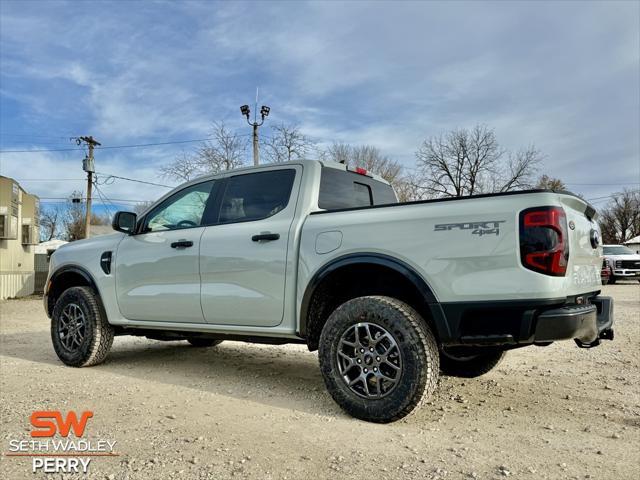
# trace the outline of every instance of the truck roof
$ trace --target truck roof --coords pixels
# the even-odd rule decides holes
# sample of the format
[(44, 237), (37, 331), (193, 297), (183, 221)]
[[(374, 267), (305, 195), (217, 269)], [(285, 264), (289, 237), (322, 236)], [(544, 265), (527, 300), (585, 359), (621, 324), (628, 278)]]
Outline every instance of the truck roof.
[(375, 180), (388, 185), (390, 183), (379, 175), (364, 169), (355, 168), (349, 168), (346, 164), (325, 160), (319, 160), (303, 159), (284, 162), (272, 163), (267, 163), (256, 166), (252, 165), (223, 171), (217, 173), (205, 174), (183, 183), (179, 185), (181, 186), (193, 183), (197, 183), (207, 179), (214, 178), (230, 174), (230, 173), (241, 172), (264, 169), (276, 166), (297, 165), (303, 165), (309, 162), (313, 162), (321, 164), (323, 167), (332, 168), (339, 170), (352, 172), (365, 175)]

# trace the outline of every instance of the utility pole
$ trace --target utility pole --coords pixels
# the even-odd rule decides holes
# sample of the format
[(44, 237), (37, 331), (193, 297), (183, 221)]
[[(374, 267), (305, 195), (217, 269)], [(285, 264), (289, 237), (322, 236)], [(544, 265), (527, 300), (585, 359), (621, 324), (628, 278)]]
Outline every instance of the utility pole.
[(258, 126), (255, 122), (253, 125), (253, 156), (254, 166), (258, 166), (259, 162), (259, 147), (258, 130)]
[(92, 195), (93, 173), (95, 172), (94, 153), (94, 146), (98, 146), (102, 145), (91, 136), (82, 136), (75, 139), (78, 145), (85, 143), (88, 147), (88, 154), (83, 161), (83, 169), (87, 174), (87, 193), (86, 204), (85, 221), (84, 238), (90, 238), (90, 228), (92, 200)]
[[(261, 116), (261, 121), (257, 123), (256, 114), (254, 111), (254, 120), (252, 123), (250, 120), (250, 109), (248, 105), (244, 105), (240, 107), (242, 115), (246, 117), (248, 124), (253, 127), (253, 155), (254, 165), (257, 166), (259, 165), (259, 144), (258, 129), (264, 122), (265, 118), (269, 115), (270, 107), (262, 105), (260, 112)], [(257, 105), (256, 108), (257, 111)]]

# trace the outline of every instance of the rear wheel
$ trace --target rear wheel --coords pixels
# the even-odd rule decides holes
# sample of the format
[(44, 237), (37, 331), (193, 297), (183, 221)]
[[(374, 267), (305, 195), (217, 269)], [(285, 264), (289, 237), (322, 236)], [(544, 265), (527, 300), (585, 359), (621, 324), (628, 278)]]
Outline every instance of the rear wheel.
[(462, 351), (449, 351), (442, 349), (440, 357), (440, 366), (442, 374), (449, 376), (468, 378), (478, 377), (487, 373), (497, 366), (502, 360), (507, 353), (503, 351), (493, 351), (477, 354), (466, 354)]
[(383, 423), (395, 421), (411, 413), (421, 402), (435, 391), (439, 373), (438, 347), (434, 336), (427, 324), (416, 311), (406, 304), (390, 297), (368, 296), (353, 299), (343, 304), (331, 314), (322, 331), (319, 347), (319, 361), (327, 389), (337, 403), (347, 412), (357, 418), (368, 421)]
[(186, 340), (194, 347), (202, 348), (207, 347), (211, 347), (219, 345), (223, 340), (210, 339), (193, 337)]
[(611, 284), (615, 284), (616, 282), (616, 277), (612, 275), (609, 278), (609, 279), (608, 283)]
[(95, 365), (104, 361), (108, 354), (112, 345), (114, 336), (114, 328), (108, 322), (101, 309), (98, 296), (93, 289), (86, 287), (72, 287), (63, 292), (54, 306), (51, 322), (51, 334), (54, 350), (62, 362), (69, 366), (80, 367)]

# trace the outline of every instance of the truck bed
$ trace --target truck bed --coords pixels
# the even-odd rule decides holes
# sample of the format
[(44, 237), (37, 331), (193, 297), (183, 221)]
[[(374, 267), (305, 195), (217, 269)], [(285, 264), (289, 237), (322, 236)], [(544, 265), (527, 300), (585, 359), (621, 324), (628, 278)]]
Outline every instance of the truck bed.
[[(300, 253), (299, 272), (302, 283), (326, 262), (338, 256), (362, 251), (392, 255), (408, 264), (423, 276), (440, 303), (521, 299), (550, 299), (571, 295), (576, 295), (599, 290), (601, 257), (589, 242), (595, 211), (588, 203), (570, 192), (555, 192), (544, 190), (523, 191), (492, 194), (313, 212), (304, 223)], [(522, 266), (519, 253), (519, 214), (522, 210), (538, 206), (562, 206), (567, 213), (567, 221), (575, 228), (569, 230), (570, 242), (569, 266), (565, 277), (552, 277), (531, 271)], [(333, 236), (336, 249), (319, 253), (317, 243), (328, 235)]]

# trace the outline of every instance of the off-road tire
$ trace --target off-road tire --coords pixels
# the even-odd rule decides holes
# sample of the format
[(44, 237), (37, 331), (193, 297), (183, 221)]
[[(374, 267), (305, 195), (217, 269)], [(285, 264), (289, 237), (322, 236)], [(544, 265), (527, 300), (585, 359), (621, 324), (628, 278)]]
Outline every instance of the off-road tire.
[(223, 340), (212, 339), (192, 337), (187, 339), (188, 342), (191, 346), (199, 348), (213, 347), (219, 345)]
[[(70, 288), (63, 292), (55, 304), (51, 319), (51, 336), (54, 349), (59, 359), (66, 365), (76, 367), (84, 367), (96, 365), (104, 361), (108, 354), (112, 345), (114, 336), (114, 328), (108, 322), (97, 293), (90, 287), (81, 286)], [(65, 346), (60, 336), (61, 317), (65, 308), (71, 304), (76, 305), (84, 317), (84, 332), (83, 339), (80, 344), (71, 349)]]
[(472, 355), (468, 357), (456, 358), (454, 355), (441, 351), (440, 360), (440, 368), (443, 375), (456, 377), (469, 378), (478, 377), (487, 373), (500, 364), (507, 352), (502, 351), (493, 351), (476, 355)]
[[(437, 387), (439, 375), (439, 355), (437, 342), (426, 321), (410, 306), (396, 299), (382, 296), (366, 296), (350, 300), (340, 306), (331, 314), (322, 331), (319, 346), (319, 362), (327, 389), (338, 405), (351, 415), (362, 420), (380, 423), (387, 423), (401, 419), (419, 407), (424, 400), (431, 396)], [(338, 364), (337, 353), (341, 337), (354, 325), (363, 322), (380, 326), (393, 336), (401, 355), (402, 366), (395, 386), (382, 398), (364, 398), (353, 391), (341, 375)]]

